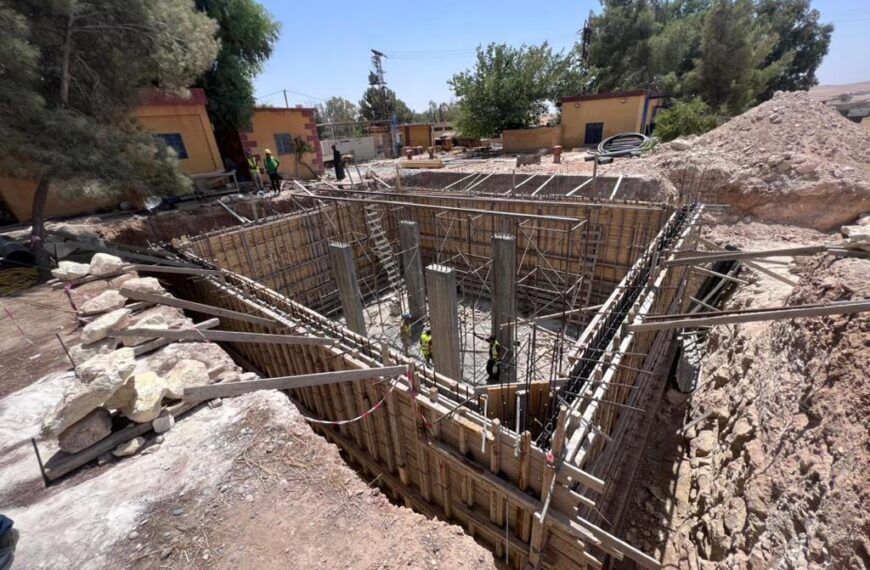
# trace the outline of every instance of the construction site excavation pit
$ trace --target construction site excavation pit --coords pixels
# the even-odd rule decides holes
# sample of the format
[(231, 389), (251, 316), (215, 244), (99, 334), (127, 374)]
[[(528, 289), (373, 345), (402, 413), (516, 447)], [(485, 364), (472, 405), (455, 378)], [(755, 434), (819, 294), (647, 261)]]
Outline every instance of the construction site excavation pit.
[[(642, 567), (659, 568), (658, 561), (617, 537), (632, 487), (640, 450), (649, 434), (676, 352), (675, 330), (642, 327), (648, 317), (682, 312), (690, 294), (687, 265), (668, 265), (681, 250), (694, 250), (702, 206), (529, 195), (493, 197), (491, 193), (401, 186), (338, 188), (330, 184), (297, 185), (297, 211), (173, 242), (172, 248), (189, 262), (220, 271), (220, 276), (172, 277), (172, 292), (185, 299), (273, 320), (274, 325), (221, 319), (221, 329), (292, 336), (286, 343), (225, 342), (241, 364), (271, 379), (313, 374), (298, 385), (282, 383), (316, 431), (340, 447), (356, 468), (376, 480), (390, 497), (423, 514), (459, 524), (510, 567), (600, 568), (610, 559), (632, 561)], [(493, 334), (504, 348), (498, 383), (487, 384), (488, 335)], [(423, 361), (418, 336), (427, 327), (433, 332), (433, 363)], [(403, 341), (400, 329), (403, 315), (411, 315), (412, 339)], [(353, 379), (342, 372), (381, 368)]]

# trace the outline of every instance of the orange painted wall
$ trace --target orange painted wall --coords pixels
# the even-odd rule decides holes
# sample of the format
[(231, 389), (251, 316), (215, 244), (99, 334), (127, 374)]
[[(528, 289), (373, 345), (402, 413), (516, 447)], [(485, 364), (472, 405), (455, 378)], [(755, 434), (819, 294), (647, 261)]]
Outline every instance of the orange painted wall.
[(603, 139), (624, 132), (637, 132), (643, 129), (642, 121), (646, 98), (645, 94), (619, 96), (577, 101), (563, 101), (561, 108), (561, 119), (562, 145), (569, 149), (583, 145), (584, 141), (587, 123), (603, 123)]
[(298, 108), (257, 108), (253, 114), (251, 128), (239, 133), (243, 148), (260, 157), (262, 163), (267, 148), (280, 160), (279, 173), (285, 178), (296, 178), (307, 179), (315, 177), (309, 169), (302, 165), (297, 168), (295, 155), (292, 151), (286, 154), (279, 154), (275, 138), (275, 134), (290, 134), (291, 140), (298, 136), (305, 138), (314, 147), (314, 152), (304, 154), (302, 160), (311, 166), (314, 171), (320, 174), (323, 170), (322, 153), (314, 122), (314, 109), (297, 107)]
[[(109, 210), (115, 209), (120, 202), (131, 199), (122, 195), (117, 195), (105, 197), (79, 196), (72, 197), (63, 195), (57, 188), (51, 187), (46, 205), (46, 216), (70, 216), (94, 213), (101, 209)], [(6, 206), (21, 223), (31, 220), (33, 198), (37, 185), (37, 181), (0, 177), (0, 193)]]
[(502, 137), (503, 150), (506, 152), (518, 152), (535, 151), (543, 148), (548, 150), (557, 145), (561, 144), (561, 131), (559, 127), (541, 127), (530, 129), (521, 129), (503, 130)]
[(133, 114), (145, 129), (156, 134), (166, 134), (177, 133), (181, 134), (189, 158), (179, 160), (180, 169), (188, 174), (195, 174), (225, 170), (204, 104), (165, 104), (163, 105), (142, 105)]

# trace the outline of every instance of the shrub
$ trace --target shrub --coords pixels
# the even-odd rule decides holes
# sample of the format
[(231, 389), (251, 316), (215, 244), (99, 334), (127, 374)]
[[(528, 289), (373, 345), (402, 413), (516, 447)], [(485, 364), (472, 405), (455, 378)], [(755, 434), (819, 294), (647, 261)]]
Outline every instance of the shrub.
[(689, 101), (677, 100), (668, 108), (660, 112), (656, 117), (655, 134), (659, 139), (666, 142), (681, 136), (702, 134), (716, 127), (720, 116), (712, 110), (702, 99), (696, 98)]

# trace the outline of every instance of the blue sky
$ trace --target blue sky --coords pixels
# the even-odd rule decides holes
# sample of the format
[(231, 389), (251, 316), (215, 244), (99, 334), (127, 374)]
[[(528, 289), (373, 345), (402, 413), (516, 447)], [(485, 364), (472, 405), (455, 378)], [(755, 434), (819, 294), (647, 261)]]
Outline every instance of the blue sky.
[[(412, 109), (423, 110), (430, 100), (446, 101), (454, 98), (447, 81), (454, 73), (473, 66), (475, 46), (492, 42), (503, 42), (511, 44), (538, 43), (547, 40), (558, 49), (570, 46), (590, 9), (599, 10), (598, 0), (543, 0), (535, 3), (524, 0), (437, 0), (433, 2), (400, 2), (392, 0), (342, 0), (331, 2), (292, 2), (285, 0), (260, 0), (283, 25), (281, 38), (263, 73), (255, 80), (256, 92), (262, 103), (283, 105), (283, 89), (288, 90), (289, 103), (310, 106), (336, 94), (357, 103), (366, 87), (372, 47), (386, 52), (385, 69), (387, 83)], [(870, 80), (870, 38), (870, 0), (814, 0), (812, 5), (821, 12), (823, 21), (834, 23), (835, 28), (829, 53), (817, 73), (822, 84), (838, 84)]]

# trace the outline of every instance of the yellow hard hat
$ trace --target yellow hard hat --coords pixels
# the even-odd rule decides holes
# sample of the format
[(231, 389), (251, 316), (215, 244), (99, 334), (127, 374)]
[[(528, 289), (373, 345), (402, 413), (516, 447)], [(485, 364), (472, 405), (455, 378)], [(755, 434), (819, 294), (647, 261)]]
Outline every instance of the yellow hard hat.
[(267, 154), (271, 154), (271, 153), (270, 149), (265, 149), (264, 153)]

